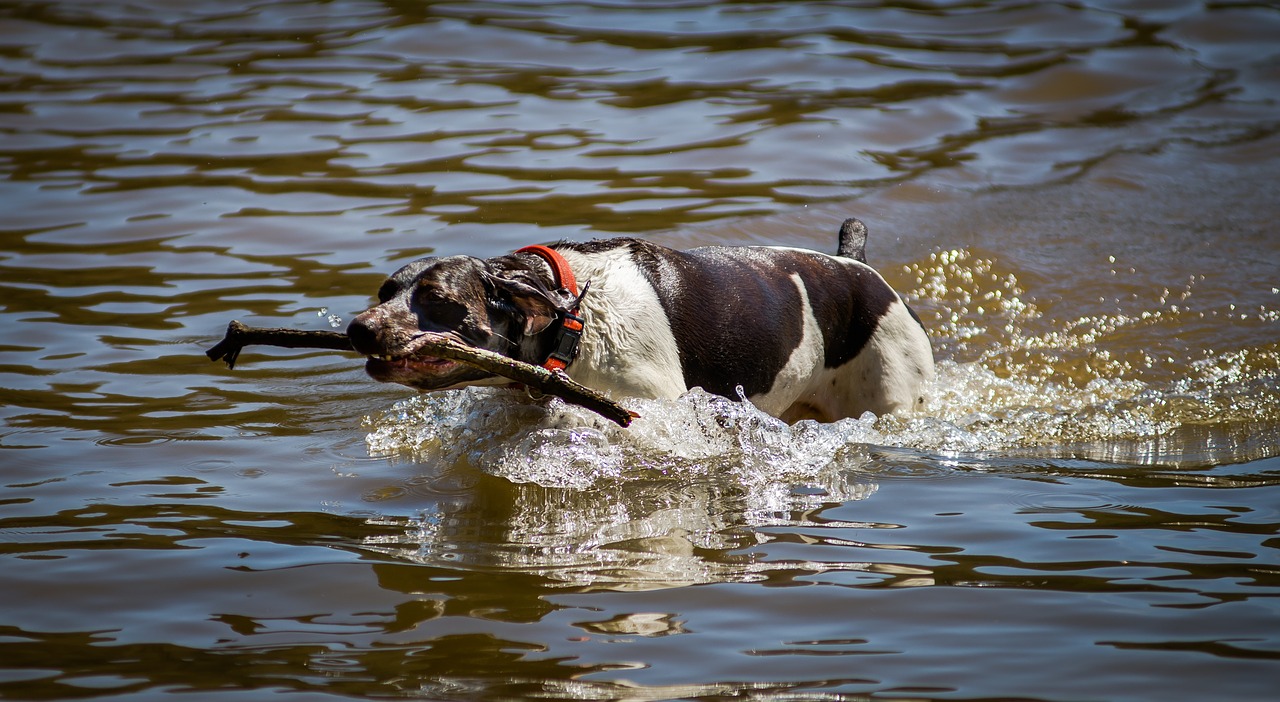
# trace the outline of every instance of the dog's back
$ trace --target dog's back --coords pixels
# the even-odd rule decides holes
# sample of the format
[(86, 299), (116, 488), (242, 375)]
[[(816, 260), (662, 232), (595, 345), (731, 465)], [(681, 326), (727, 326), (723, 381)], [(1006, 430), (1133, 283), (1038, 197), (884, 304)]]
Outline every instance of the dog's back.
[(871, 411), (878, 414), (910, 409), (923, 402), (923, 389), (934, 373), (931, 349), (923, 327), (881, 276), (863, 262), (866, 230), (856, 219), (841, 227), (839, 256), (785, 247), (706, 247), (681, 252), (638, 239), (617, 239), (557, 246), (580, 280), (591, 280), (591, 292), (582, 302), (586, 328), (578, 358), (568, 371), (581, 383), (625, 396), (674, 397), (692, 387), (735, 398), (738, 386), (760, 409), (792, 421), (808, 417), (831, 420)]

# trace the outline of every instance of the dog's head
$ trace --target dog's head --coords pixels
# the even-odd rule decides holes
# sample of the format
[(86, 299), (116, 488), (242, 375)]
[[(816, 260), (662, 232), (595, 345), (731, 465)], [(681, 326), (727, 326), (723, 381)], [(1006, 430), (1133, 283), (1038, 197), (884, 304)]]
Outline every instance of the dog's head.
[(460, 256), (423, 258), (412, 262), (392, 274), (378, 290), (378, 304), (355, 317), (346, 330), (353, 348), (368, 357), (366, 372), (377, 381), (403, 384), (420, 390), (437, 390), (474, 384), (509, 382), (468, 365), (413, 352), (413, 340), (425, 332), (443, 333), (463, 343), (530, 363), (542, 363), (554, 343), (553, 325), (574, 303), (574, 298), (563, 291), (553, 290), (548, 268), (537, 257), (515, 254), (489, 259)]

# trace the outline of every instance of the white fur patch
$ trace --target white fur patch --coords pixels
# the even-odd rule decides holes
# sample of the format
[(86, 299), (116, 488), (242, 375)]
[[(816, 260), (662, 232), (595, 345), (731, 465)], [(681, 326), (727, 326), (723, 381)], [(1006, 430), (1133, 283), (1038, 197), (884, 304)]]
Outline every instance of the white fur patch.
[(799, 291), (801, 307), (799, 314), (802, 324), (802, 339), (793, 351), (784, 367), (775, 378), (768, 392), (750, 398), (753, 404), (765, 412), (778, 416), (792, 404), (810, 387), (814, 374), (822, 369), (825, 355), (823, 334), (814, 315), (806, 288), (799, 274), (789, 276)]
[(934, 362), (928, 337), (902, 301), (895, 301), (880, 319), (874, 332), (860, 353), (843, 366), (832, 371), (833, 377), (826, 387), (833, 396), (827, 399), (836, 409), (835, 416), (858, 416), (865, 411), (872, 411), (878, 415), (909, 411), (920, 405), (925, 387), (934, 375)]
[(591, 286), (582, 303), (581, 312), (584, 319), (584, 328), (577, 361), (569, 366), (568, 373), (576, 381), (618, 397), (633, 396), (666, 399), (677, 398), (686, 391), (682, 366), (670, 322), (653, 287), (638, 268), (624, 246), (596, 254), (585, 254), (570, 250), (560, 250), (581, 284), (589, 281)]

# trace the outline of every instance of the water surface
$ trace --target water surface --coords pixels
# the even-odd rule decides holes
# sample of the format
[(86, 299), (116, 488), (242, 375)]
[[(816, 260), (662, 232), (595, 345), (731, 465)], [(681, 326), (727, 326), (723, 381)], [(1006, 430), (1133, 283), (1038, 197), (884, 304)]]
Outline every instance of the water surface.
[[(0, 399), (0, 698), (255, 699), (279, 691), (305, 699), (802, 699), (1266, 700), (1280, 682), (1280, 111), (1280, 11), (1263, 3), (675, 3), (31, 2), (0, 7)], [(496, 255), (528, 243), (629, 234), (671, 245), (776, 244), (833, 250), (838, 223), (853, 215), (870, 225), (869, 259), (918, 311), (932, 335), (940, 376), (920, 415), (784, 425), (746, 405), (694, 392), (672, 403), (633, 401), (643, 419), (622, 431), (573, 408), (485, 390), (427, 395), (370, 382), (354, 357), (320, 351), (250, 350), (232, 372), (202, 356), (229, 322), (328, 330), (363, 310), (386, 273), (422, 254)]]

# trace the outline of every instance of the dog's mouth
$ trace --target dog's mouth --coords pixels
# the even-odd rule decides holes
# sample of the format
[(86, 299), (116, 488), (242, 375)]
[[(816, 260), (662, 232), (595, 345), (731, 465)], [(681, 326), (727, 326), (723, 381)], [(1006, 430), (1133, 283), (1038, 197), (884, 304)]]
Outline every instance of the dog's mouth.
[(458, 362), (426, 355), (393, 356), (388, 354), (367, 356), (367, 367), (374, 367), (402, 372), (437, 374), (446, 372), (462, 365)]
[(420, 348), (430, 338), (429, 334), (421, 334), (396, 352), (367, 354), (365, 370), (370, 377), (380, 382), (390, 382), (404, 385), (421, 390), (439, 390), (463, 384), (487, 377), (487, 373), (466, 364), (418, 352)]

